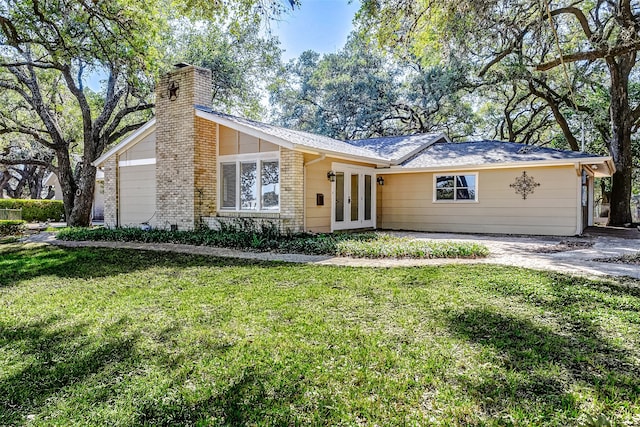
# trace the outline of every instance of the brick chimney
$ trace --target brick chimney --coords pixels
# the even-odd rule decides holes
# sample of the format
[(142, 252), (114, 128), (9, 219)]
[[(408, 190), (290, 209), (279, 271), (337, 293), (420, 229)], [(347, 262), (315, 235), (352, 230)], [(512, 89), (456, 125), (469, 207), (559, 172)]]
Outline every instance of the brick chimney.
[[(178, 64), (173, 71), (165, 75), (159, 80), (156, 91), (156, 204), (157, 226), (161, 228), (193, 229), (203, 215), (209, 215), (215, 211), (215, 126), (203, 126), (195, 115), (194, 105), (211, 106), (211, 70), (184, 64)], [(207, 199), (203, 201), (202, 189), (204, 185), (211, 186), (208, 190)], [(208, 164), (200, 164), (204, 158)]]

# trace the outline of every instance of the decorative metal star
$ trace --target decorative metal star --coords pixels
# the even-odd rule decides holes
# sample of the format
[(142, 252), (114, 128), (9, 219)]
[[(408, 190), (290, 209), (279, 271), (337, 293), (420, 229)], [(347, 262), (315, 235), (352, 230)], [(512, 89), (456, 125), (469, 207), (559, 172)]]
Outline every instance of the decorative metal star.
[(179, 89), (179, 85), (174, 81), (172, 81), (168, 89), (169, 97), (170, 100), (174, 100), (177, 98)]
[(515, 189), (516, 194), (521, 194), (523, 199), (527, 199), (527, 196), (533, 193), (536, 187), (540, 186), (540, 183), (535, 182), (533, 177), (527, 175), (526, 171), (523, 171), (522, 176), (517, 177), (514, 183), (509, 186)]

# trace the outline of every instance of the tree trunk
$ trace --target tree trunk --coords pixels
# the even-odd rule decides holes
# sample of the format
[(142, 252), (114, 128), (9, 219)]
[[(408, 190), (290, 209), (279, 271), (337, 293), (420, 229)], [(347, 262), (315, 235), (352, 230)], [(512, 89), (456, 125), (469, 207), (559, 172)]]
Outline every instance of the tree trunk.
[(611, 87), (610, 91), (611, 99), (610, 107), (611, 135), (608, 145), (617, 171), (613, 174), (610, 204), (610, 213), (608, 225), (621, 226), (632, 222), (631, 209), (632, 169), (631, 135), (632, 127), (631, 109), (629, 103), (628, 87), (629, 75), (635, 62), (635, 53), (615, 58), (609, 58), (607, 62), (611, 79)]
[(67, 220), (68, 225), (86, 227), (90, 225), (91, 221), (91, 217), (94, 195), (96, 168), (89, 164), (85, 164), (79, 174), (79, 180), (71, 213)]
[(64, 148), (56, 153), (58, 161), (58, 178), (61, 187), (65, 213), (65, 218), (68, 226), (75, 227), (86, 227), (90, 225), (96, 174), (96, 168), (91, 165), (84, 164), (77, 174), (74, 174), (69, 155)]

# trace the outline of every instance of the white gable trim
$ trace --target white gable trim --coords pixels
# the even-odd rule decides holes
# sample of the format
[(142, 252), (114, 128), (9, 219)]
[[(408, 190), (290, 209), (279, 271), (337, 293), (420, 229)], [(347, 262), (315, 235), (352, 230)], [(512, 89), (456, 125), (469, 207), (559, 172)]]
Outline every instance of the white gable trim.
[(153, 118), (141, 127), (122, 140), (122, 141), (102, 155), (92, 163), (93, 166), (98, 167), (114, 154), (118, 154), (125, 151), (135, 145), (154, 131), (155, 131), (156, 118)]

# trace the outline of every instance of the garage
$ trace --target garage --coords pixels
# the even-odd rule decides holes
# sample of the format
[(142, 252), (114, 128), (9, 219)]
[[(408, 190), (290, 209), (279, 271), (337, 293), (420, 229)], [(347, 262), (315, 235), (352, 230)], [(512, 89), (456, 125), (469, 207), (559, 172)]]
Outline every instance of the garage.
[(137, 165), (129, 165), (121, 161), (119, 171), (119, 197), (120, 205), (118, 222), (120, 226), (138, 226), (143, 223), (155, 224), (156, 196), (156, 179), (155, 164)]

